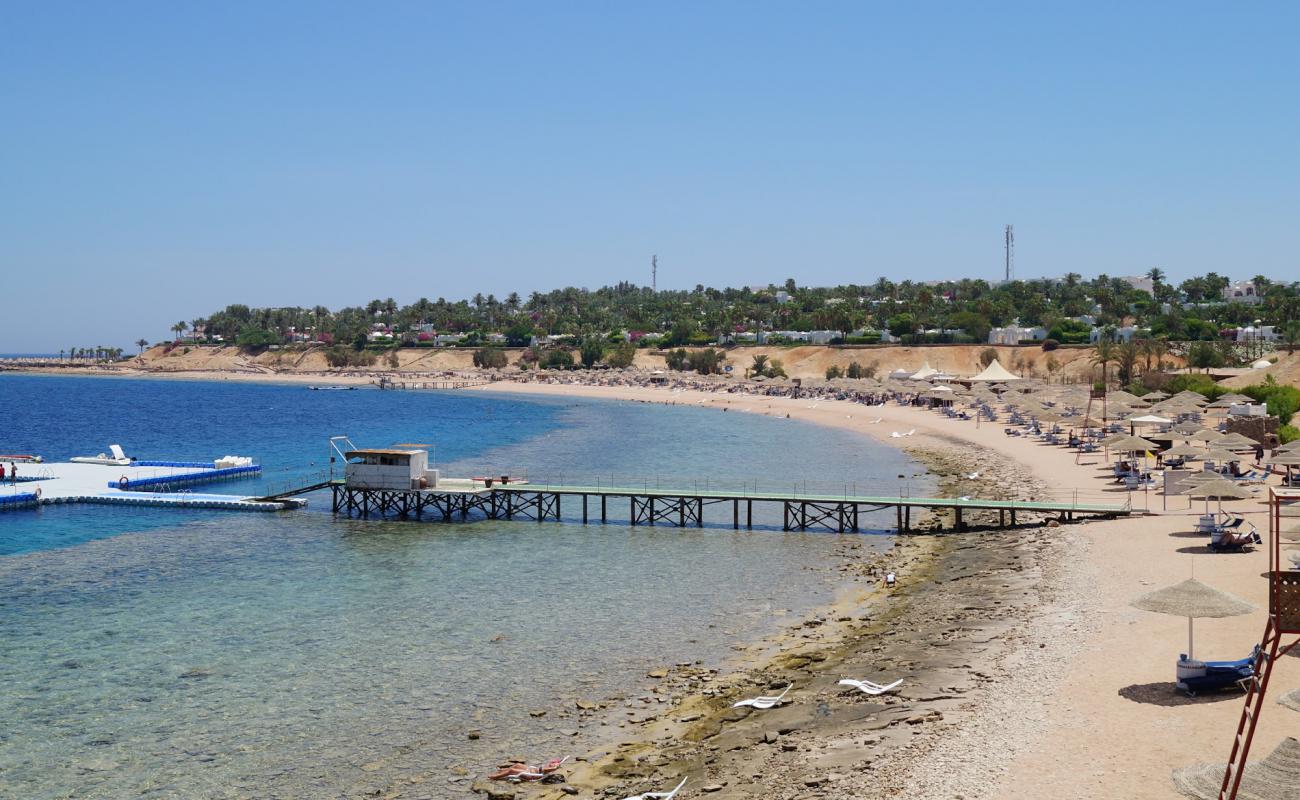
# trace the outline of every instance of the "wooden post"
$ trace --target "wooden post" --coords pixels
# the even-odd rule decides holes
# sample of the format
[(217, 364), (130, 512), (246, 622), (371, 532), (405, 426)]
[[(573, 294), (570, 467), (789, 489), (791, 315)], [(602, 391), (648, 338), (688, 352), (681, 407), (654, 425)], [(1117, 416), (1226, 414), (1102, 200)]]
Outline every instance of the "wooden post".
[(965, 530), (963, 519), (963, 510), (960, 506), (955, 509), (955, 529), (959, 531)]
[(582, 520), (584, 525), (588, 524), (588, 495), (584, 493), (582, 496)]
[(678, 498), (677, 500), (679, 507), (679, 527), (684, 528), (685, 522), (685, 518), (686, 498)]
[(738, 531), (739, 525), (739, 499), (733, 499), (733, 529)]
[(637, 523), (637, 518), (635, 505), (636, 499), (634, 495), (629, 495), (629, 509), (631, 525), (636, 527)]
[(601, 502), (601, 520), (602, 524), (607, 523), (607, 507), (606, 503), (607, 497), (603, 493), (600, 498)]
[(558, 522), (561, 518), (561, 496), (558, 492), (554, 495), (555, 499), (555, 517)]
[(747, 500), (747, 529), (752, 529), (752, 517), (753, 503), (752, 499)]
[(649, 506), (649, 523), (652, 527), (655, 523), (655, 499), (653, 495), (648, 498)]
[(901, 503), (896, 507), (897, 519), (897, 530), (900, 535), (903, 531), (903, 507)]
[(696, 498), (696, 516), (697, 528), (703, 528), (703, 503), (702, 498)]

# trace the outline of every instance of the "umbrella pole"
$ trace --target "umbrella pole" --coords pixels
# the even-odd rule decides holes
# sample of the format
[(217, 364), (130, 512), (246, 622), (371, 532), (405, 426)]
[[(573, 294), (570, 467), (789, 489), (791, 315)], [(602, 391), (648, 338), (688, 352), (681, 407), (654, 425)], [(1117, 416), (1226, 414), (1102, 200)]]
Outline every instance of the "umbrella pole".
[(1188, 616), (1189, 647), (1188, 648), (1188, 659), (1190, 660), (1194, 658), (1193, 643), (1194, 645), (1193, 630), (1193, 618)]

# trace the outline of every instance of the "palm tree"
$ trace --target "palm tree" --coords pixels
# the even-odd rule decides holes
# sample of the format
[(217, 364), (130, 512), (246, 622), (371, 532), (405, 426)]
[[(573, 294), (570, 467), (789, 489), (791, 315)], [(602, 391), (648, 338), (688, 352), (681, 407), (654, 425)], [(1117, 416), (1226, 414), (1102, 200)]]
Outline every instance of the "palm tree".
[(134, 342), (139, 349), (141, 356), (144, 348), (149, 344), (147, 340), (142, 338)]
[(176, 334), (176, 341), (179, 341), (181, 335), (186, 328), (186, 324), (184, 321), (180, 321), (171, 326), (171, 330)]
[(768, 356), (761, 354), (753, 355), (753, 362), (750, 370), (750, 374), (755, 375), (766, 375)]
[(1122, 343), (1115, 347), (1115, 359), (1119, 372), (1120, 383), (1126, 385), (1132, 382), (1134, 375), (1134, 371), (1139, 355), (1139, 346), (1131, 340)]
[(1104, 387), (1108, 382), (1108, 366), (1112, 361), (1116, 360), (1115, 345), (1110, 339), (1102, 337), (1096, 344), (1094, 353), (1090, 359), (1090, 363), (1101, 367), (1101, 382)]

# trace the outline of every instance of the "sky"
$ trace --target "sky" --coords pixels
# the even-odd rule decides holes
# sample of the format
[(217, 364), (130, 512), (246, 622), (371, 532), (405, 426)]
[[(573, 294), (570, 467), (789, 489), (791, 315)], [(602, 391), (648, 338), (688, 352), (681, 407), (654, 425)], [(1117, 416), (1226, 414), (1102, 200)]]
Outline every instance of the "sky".
[(781, 283), (824, 285), (891, 279), (1001, 278), (1003, 225), (1015, 224), (1017, 276), (1139, 274), (1157, 265), (1175, 280), (1211, 271), (1234, 276), (1299, 277), (1300, 227), (1300, 6), (1293, 3), (501, 2), (16, 2), (0, 0), (0, 352), (35, 352), (166, 339), (171, 326), (234, 303), (341, 307), (392, 296), (400, 302), (650, 280), (649, 257), (658, 255), (660, 288)]

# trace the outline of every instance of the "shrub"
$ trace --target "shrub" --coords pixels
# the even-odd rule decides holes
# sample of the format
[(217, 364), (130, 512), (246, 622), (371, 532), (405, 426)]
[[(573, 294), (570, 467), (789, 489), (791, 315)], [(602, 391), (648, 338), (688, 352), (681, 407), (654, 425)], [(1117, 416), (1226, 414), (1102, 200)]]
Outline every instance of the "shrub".
[(825, 376), (827, 380), (832, 380), (838, 378), (843, 377), (843, 370), (834, 364), (826, 369)]
[(279, 338), (276, 334), (261, 328), (250, 326), (244, 326), (239, 332), (236, 341), (237, 346), (251, 348), (267, 346), (278, 342)]
[(1300, 389), (1290, 386), (1273, 382), (1253, 385), (1243, 388), (1241, 393), (1267, 405), (1267, 410), (1270, 415), (1277, 417), (1281, 425), (1289, 425), (1293, 416), (1300, 407)]
[(609, 350), (605, 357), (606, 363), (612, 368), (621, 369), (629, 367), (632, 365), (637, 347), (630, 342), (620, 341)]
[(843, 339), (843, 344), (850, 345), (855, 345), (878, 344), (882, 335), (878, 332), (864, 332), (863, 336), (850, 336)]
[(983, 367), (988, 367), (998, 356), (997, 350), (991, 347), (989, 347), (982, 350), (979, 357), (980, 362)]
[(724, 357), (722, 352), (709, 348), (690, 355), (690, 367), (700, 374), (714, 374), (720, 372)]
[(508, 361), (506, 353), (498, 348), (485, 347), (475, 351), (473, 355), (473, 363), (475, 367), (482, 368), (503, 368), (507, 365)]
[(1278, 431), (1279, 438), (1282, 444), (1285, 444), (1300, 439), (1300, 428), (1290, 425), (1281, 425)]
[(574, 362), (572, 352), (558, 348), (546, 351), (540, 362), (540, 366), (547, 369), (561, 369), (566, 370), (574, 368)]
[(342, 346), (335, 346), (325, 350), (325, 358), (331, 367), (347, 367), (351, 366), (368, 367), (373, 364), (377, 356), (369, 352)]
[(1045, 352), (1053, 351), (1059, 348), (1060, 342), (1054, 339), (1048, 338), (1043, 341), (1040, 348)]
[(593, 337), (582, 340), (584, 341), (580, 344), (579, 357), (584, 368), (591, 368), (596, 362), (600, 361), (605, 351), (605, 345), (600, 339)]
[(689, 356), (686, 350), (682, 348), (665, 352), (665, 361), (667, 366), (670, 370), (681, 371), (685, 370)]

